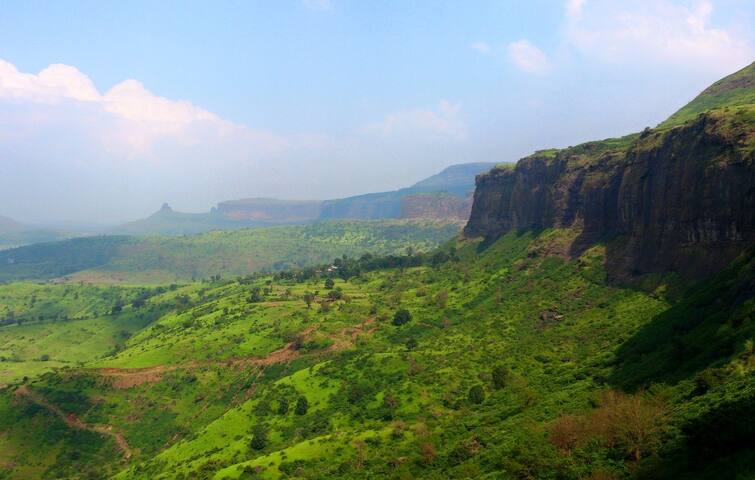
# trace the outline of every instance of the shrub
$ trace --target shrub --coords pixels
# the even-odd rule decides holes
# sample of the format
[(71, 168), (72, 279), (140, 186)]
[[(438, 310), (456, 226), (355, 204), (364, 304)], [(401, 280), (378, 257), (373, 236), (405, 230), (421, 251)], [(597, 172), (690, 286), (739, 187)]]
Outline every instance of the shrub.
[(298, 415), (304, 415), (307, 413), (309, 406), (306, 397), (302, 396), (300, 396), (297, 401), (295, 409), (295, 413)]
[(285, 415), (288, 411), (289, 407), (289, 403), (287, 399), (288, 398), (283, 397), (279, 399), (277, 413), (280, 415)]
[(266, 447), (267, 443), (267, 434), (265, 428), (261, 425), (257, 425), (254, 429), (251, 441), (250, 442), (250, 447), (255, 450), (262, 450)]
[(404, 309), (399, 309), (401, 310), (396, 311), (393, 318), (393, 324), (397, 326), (403, 325), (409, 322), (412, 318), (411, 314), (408, 310)]
[(493, 368), (491, 373), (492, 375), (492, 381), (494, 388), (499, 389), (504, 388), (508, 382), (509, 376), (509, 372), (506, 366), (498, 365)]
[(335, 284), (332, 278), (328, 278), (325, 280), (324, 287), (327, 289), (333, 289)]
[(485, 398), (485, 394), (482, 385), (476, 385), (471, 387), (468, 393), (468, 398), (471, 403), (476, 404), (481, 404)]
[(552, 444), (566, 453), (591, 441), (597, 441), (606, 448), (616, 449), (629, 458), (639, 462), (646, 455), (656, 453), (668, 428), (666, 409), (658, 399), (642, 394), (630, 395), (611, 390), (604, 393), (601, 397), (597, 408), (587, 414), (581, 416), (567, 415), (560, 417), (550, 425), (548, 438)]

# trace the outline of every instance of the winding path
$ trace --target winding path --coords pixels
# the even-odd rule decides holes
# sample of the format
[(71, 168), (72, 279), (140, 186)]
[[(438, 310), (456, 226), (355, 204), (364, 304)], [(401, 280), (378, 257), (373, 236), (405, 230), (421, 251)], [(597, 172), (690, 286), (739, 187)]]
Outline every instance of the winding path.
[(116, 431), (112, 425), (106, 424), (88, 424), (82, 421), (78, 416), (73, 413), (66, 413), (57, 406), (48, 402), (38, 394), (30, 389), (25, 385), (21, 385), (15, 392), (16, 396), (25, 398), (46, 409), (57, 416), (70, 428), (89, 431), (108, 436), (114, 439), (125, 460), (128, 460), (133, 454), (132, 450), (121, 433)]

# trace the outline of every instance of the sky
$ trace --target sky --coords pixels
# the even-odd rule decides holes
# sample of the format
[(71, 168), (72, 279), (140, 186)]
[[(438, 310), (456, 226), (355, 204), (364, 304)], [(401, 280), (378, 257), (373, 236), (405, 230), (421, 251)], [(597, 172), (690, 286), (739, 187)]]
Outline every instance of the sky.
[(166, 202), (180, 211), (207, 211), (219, 201), (250, 197), (325, 199), (404, 187), (456, 163), (514, 161), (538, 149), (574, 145), (585, 141), (623, 135), (657, 124), (714, 81), (755, 61), (755, 3), (750, 0), (565, 0), (497, 1), (389, 0), (373, 2), (351, 0), (185, 1), (66, 1), (4, 0), (0, 6), (0, 214), (35, 224), (113, 224), (148, 215)]

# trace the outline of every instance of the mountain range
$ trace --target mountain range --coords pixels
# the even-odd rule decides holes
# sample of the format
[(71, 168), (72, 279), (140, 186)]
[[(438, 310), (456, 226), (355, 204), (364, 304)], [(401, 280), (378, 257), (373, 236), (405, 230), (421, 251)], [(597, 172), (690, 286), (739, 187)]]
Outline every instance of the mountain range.
[(211, 230), (230, 229), (287, 224), (297, 224), (336, 219), (365, 220), (413, 218), (442, 220), (461, 223), (467, 220), (471, 208), (475, 177), (495, 166), (495, 163), (470, 163), (449, 166), (441, 172), (406, 188), (387, 192), (373, 193), (333, 200), (317, 200), (307, 201), (260, 198), (241, 199), (221, 202), (208, 213), (184, 213), (175, 211), (166, 204), (152, 216), (112, 228), (108, 233), (135, 235), (174, 235), (199, 233)]

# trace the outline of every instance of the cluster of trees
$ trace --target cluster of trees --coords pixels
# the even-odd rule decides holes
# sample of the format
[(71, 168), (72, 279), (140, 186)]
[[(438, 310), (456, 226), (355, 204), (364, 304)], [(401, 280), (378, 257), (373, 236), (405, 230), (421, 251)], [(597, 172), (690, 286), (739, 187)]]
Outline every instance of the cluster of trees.
[(446, 250), (437, 250), (431, 254), (409, 252), (405, 255), (394, 255), (376, 256), (369, 253), (364, 254), (358, 258), (350, 258), (345, 255), (335, 259), (330, 265), (323, 265), (297, 270), (280, 271), (275, 274), (276, 279), (285, 279), (299, 281), (304, 281), (325, 276), (329, 278), (336, 277), (346, 280), (367, 272), (392, 268), (408, 268), (422, 266), (431, 266), (436, 267), (449, 261), (458, 261), (458, 256), (454, 246)]
[[(264, 449), (268, 443), (268, 434), (266, 425), (263, 423), (256, 424), (251, 433), (250, 448), (259, 451)], [(309, 409), (309, 403), (305, 396), (300, 395), (297, 400), (294, 410), (294, 413), (299, 416), (306, 415)], [(289, 400), (285, 397), (278, 398), (278, 406), (277, 413), (280, 415), (286, 415), (289, 410)]]
[(609, 389), (600, 397), (598, 407), (584, 415), (563, 415), (551, 424), (548, 434), (549, 441), (565, 454), (571, 454), (574, 450), (594, 445), (617, 451), (623, 456), (637, 462), (645, 456), (655, 454), (661, 446), (663, 437), (669, 429), (667, 412), (663, 403), (658, 399), (645, 394), (631, 395)]

